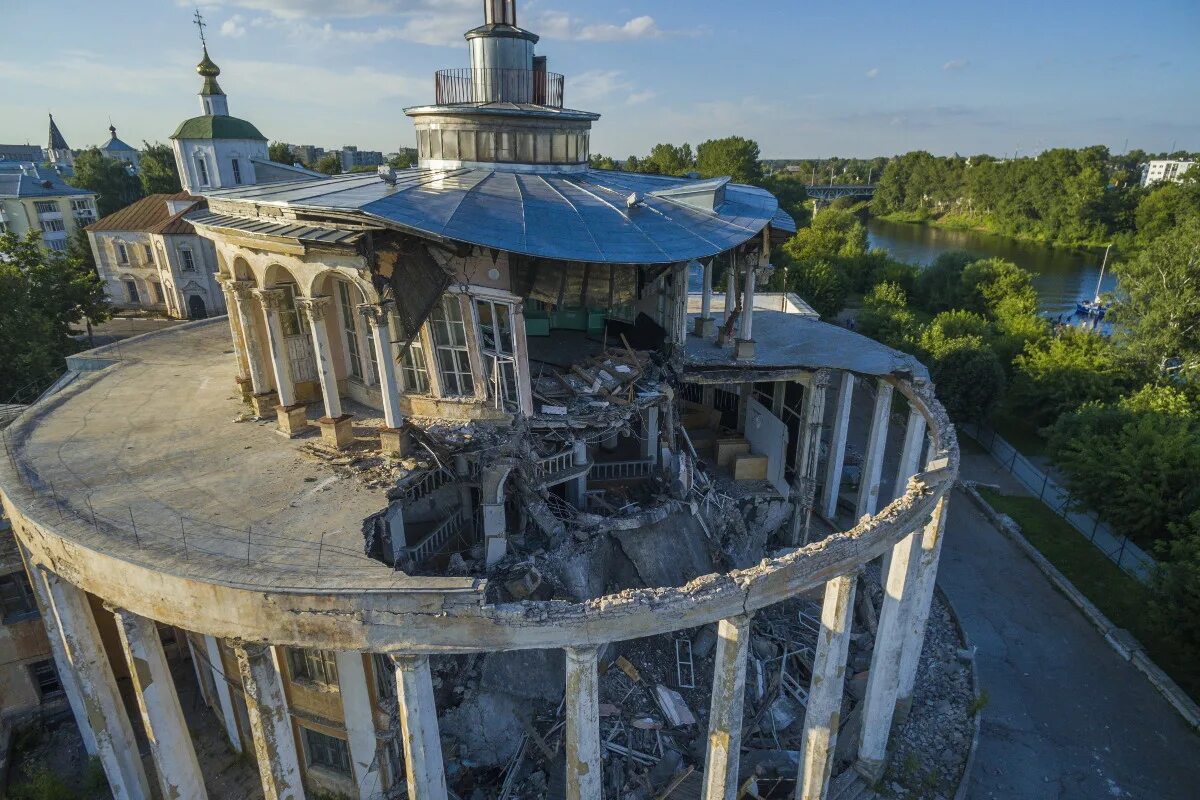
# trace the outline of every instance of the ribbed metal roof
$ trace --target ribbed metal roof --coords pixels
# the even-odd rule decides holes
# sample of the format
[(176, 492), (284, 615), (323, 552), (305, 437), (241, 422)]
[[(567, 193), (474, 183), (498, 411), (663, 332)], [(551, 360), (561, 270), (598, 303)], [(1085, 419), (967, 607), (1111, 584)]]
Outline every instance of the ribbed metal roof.
[[(702, 184), (687, 179), (600, 170), (519, 172), (485, 168), (437, 170), (419, 168), (397, 172), (394, 185), (374, 173), (358, 173), (329, 178), (225, 189), (208, 193), (215, 200), (241, 201), (313, 211), (358, 211), (370, 218), (438, 237), (544, 258), (599, 263), (671, 263), (715, 255), (753, 238), (769, 223), (794, 231), (794, 222), (780, 211), (775, 197), (761, 188), (737, 184), (722, 184), (723, 191), (714, 191), (711, 210), (691, 196), (682, 201), (673, 190)], [(634, 193), (640, 199), (630, 207), (627, 202)]]
[(194, 225), (231, 230), (249, 234), (293, 239), (306, 242), (345, 245), (356, 243), (363, 235), (363, 231), (326, 228), (297, 222), (281, 223), (270, 222), (255, 218), (216, 214), (205, 210), (186, 215), (186, 220)]

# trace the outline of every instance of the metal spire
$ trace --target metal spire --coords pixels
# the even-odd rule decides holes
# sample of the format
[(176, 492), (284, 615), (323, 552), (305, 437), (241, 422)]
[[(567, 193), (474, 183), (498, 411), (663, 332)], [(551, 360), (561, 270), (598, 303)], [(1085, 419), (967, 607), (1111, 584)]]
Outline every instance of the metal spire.
[(193, 20), (199, 31), (199, 37), (203, 47), (206, 52), (206, 39), (204, 30), (207, 25), (204, 21), (203, 17), (198, 8), (195, 11)]

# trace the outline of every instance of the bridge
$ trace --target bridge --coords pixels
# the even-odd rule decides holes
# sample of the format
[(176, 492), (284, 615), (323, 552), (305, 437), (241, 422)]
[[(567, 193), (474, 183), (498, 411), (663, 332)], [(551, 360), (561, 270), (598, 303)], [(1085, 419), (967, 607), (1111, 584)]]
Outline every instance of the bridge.
[(841, 197), (872, 197), (876, 188), (876, 184), (811, 184), (805, 186), (808, 197), (818, 201), (830, 202)]

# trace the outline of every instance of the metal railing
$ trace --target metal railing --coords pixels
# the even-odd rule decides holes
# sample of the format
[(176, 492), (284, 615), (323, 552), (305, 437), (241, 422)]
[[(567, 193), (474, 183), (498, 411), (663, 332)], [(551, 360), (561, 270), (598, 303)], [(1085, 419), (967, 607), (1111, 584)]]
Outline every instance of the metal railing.
[(654, 463), (654, 459), (639, 459), (635, 460), (604, 462), (594, 463), (589, 474), (591, 480), (608, 480), (646, 477), (652, 474)]
[(408, 563), (413, 567), (419, 567), (427, 560), (438, 553), (446, 544), (462, 533), (468, 519), (466, 509), (459, 508), (446, 520), (414, 545), (400, 549)]
[(440, 70), (435, 73), (435, 96), (437, 105), (461, 105), (503, 102), (540, 105), (558, 108), (563, 108), (564, 88), (564, 75), (537, 70), (498, 68), (461, 68)]
[(1041, 470), (990, 427), (969, 423), (958, 427), (976, 440), (1011, 474), (1034, 495), (1084, 536), (1122, 570), (1143, 583), (1148, 582), (1157, 565), (1153, 558), (1125, 536), (1115, 533), (1095, 512), (1078, 508), (1070, 492)]

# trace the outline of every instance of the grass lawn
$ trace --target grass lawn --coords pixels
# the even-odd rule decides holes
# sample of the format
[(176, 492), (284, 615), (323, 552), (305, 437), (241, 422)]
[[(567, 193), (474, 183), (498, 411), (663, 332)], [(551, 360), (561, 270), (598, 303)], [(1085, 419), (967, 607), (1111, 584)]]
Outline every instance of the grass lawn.
[(1121, 570), (1074, 528), (1037, 498), (1006, 495), (981, 486), (979, 492), (992, 507), (1014, 519), (1028, 541), (1042, 553), (1059, 571), (1115, 624), (1130, 631), (1141, 643), (1150, 657), (1195, 699), (1200, 699), (1200, 668), (1183, 658), (1168, 636), (1151, 624), (1147, 610), (1151, 595), (1150, 589)]

